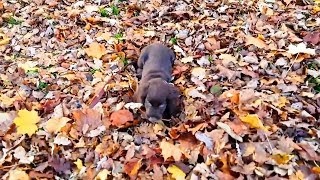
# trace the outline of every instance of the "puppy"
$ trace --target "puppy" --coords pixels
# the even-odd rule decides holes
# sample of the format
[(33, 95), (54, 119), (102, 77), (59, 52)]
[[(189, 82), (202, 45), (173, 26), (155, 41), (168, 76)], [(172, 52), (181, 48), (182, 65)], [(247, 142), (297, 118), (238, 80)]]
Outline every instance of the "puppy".
[(170, 118), (175, 115), (179, 110), (178, 104), (179, 102), (179, 96), (180, 94), (177, 88), (170, 84), (172, 69), (175, 59), (175, 55), (172, 50), (165, 46), (159, 43), (155, 43), (148, 46), (143, 49), (140, 56), (138, 60), (138, 78), (142, 78), (139, 83), (138, 88), (134, 96), (136, 101), (145, 105), (146, 111), (146, 115), (149, 121), (155, 122), (163, 118)]

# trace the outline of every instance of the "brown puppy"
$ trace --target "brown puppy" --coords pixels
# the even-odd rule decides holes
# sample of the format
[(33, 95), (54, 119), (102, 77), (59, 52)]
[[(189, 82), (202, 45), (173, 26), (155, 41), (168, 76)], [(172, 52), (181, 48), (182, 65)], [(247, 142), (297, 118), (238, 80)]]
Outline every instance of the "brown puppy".
[(174, 115), (178, 112), (179, 92), (173, 85), (169, 83), (171, 79), (172, 67), (175, 60), (175, 55), (172, 50), (165, 46), (159, 43), (154, 43), (144, 48), (142, 51), (138, 61), (138, 77), (141, 78), (138, 88), (135, 94), (135, 98), (137, 102), (144, 104), (146, 111), (146, 115), (149, 121), (154, 122), (162, 119), (162, 117), (169, 118)]

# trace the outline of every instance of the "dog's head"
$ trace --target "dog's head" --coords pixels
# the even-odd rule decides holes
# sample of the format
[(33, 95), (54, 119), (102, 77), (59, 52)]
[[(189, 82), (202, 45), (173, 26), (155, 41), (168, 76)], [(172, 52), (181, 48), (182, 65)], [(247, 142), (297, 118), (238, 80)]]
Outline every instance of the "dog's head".
[(176, 101), (179, 95), (177, 91), (174, 86), (159, 78), (156, 78), (149, 81), (144, 85), (141, 86), (143, 86), (140, 93), (142, 94), (141, 99), (144, 104), (146, 111), (146, 115), (149, 121), (154, 122), (155, 122), (162, 119), (164, 113), (167, 107), (172, 108), (176, 108), (169, 104), (173, 104), (172, 101)]

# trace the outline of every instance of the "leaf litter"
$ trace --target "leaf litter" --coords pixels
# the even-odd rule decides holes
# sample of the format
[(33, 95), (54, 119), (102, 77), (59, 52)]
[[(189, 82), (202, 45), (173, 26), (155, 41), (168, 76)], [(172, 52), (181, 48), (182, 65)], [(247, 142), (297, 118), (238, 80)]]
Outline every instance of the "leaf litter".
[[(63, 179), (169, 179), (258, 179), (318, 179), (320, 174), (320, 133), (319, 129), (320, 99), (320, 34), (319, 1), (273, 1), (269, 0), (213, 1), (117, 1), (27, 0), (19, 1), (5, 0), (0, 2), (0, 174), (4, 179), (51, 179), (59, 177)], [(138, 82), (134, 65), (143, 47), (155, 41), (164, 42), (176, 52), (177, 59), (174, 66), (172, 83), (183, 93), (183, 110), (178, 118), (156, 124), (145, 122), (142, 104), (132, 103), (132, 96)]]

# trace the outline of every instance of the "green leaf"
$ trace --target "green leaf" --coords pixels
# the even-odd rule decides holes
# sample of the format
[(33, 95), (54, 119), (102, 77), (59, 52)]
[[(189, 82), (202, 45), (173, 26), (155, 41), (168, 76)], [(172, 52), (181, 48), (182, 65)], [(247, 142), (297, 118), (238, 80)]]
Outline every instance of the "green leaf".
[(14, 17), (10, 16), (8, 20), (7, 19), (8, 24), (14, 25), (18, 25), (22, 23), (22, 21), (18, 20), (17, 21)]
[(106, 9), (105, 8), (101, 8), (100, 11), (101, 16), (104, 17), (108, 17), (109, 15)]
[(176, 37), (173, 37), (170, 39), (170, 43), (173, 44), (177, 44), (177, 38)]
[(113, 5), (111, 6), (112, 12), (112, 14), (115, 15), (119, 15), (120, 14), (120, 10), (117, 6)]
[(214, 85), (216, 86), (212, 86), (210, 89), (210, 92), (213, 94), (220, 95), (222, 92), (222, 88), (218, 85)]
[(48, 83), (40, 81), (38, 87), (39, 90), (42, 90), (48, 87)]

